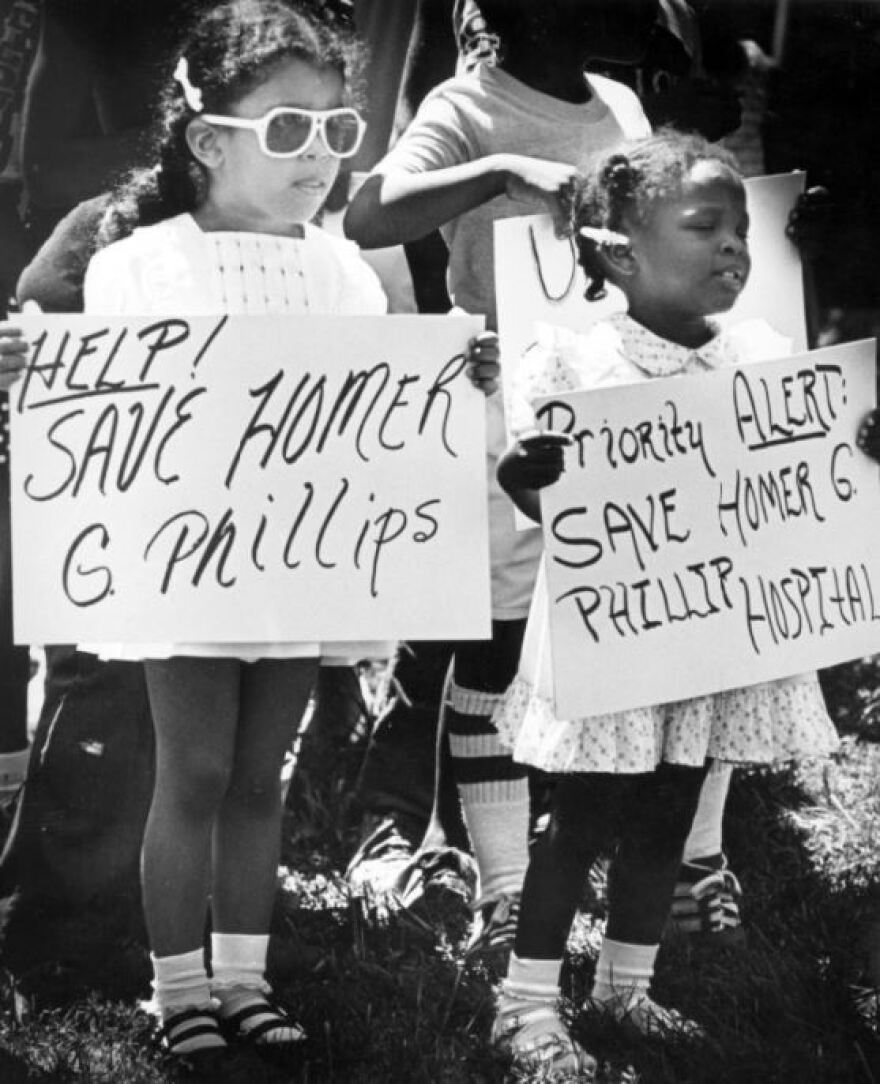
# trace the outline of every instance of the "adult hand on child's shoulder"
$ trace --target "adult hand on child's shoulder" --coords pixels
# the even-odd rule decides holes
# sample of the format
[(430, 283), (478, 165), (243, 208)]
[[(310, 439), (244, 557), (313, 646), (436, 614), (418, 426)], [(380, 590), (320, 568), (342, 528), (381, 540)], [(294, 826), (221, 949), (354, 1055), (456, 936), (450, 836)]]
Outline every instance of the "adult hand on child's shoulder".
[(862, 451), (876, 461), (880, 461), (880, 410), (873, 408), (862, 422), (857, 433), (857, 444)]
[(465, 353), (467, 376), (473, 384), (487, 396), (492, 395), (499, 387), (500, 366), (499, 361), (500, 352), (497, 333), (486, 331), (469, 340)]
[(541, 431), (536, 430), (519, 436), (500, 458), (497, 467), (497, 476), (500, 486), (507, 492), (529, 489), (535, 490), (543, 488), (556, 482), (564, 471), (564, 449), (573, 442), (568, 434), (549, 430)]

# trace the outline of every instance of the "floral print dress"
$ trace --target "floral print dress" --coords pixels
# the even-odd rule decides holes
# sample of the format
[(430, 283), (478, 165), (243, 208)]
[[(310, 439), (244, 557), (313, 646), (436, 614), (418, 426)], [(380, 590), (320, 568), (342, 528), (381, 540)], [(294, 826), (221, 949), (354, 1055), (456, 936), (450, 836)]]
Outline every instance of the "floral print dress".
[[(542, 564), (527, 624), (519, 671), (493, 718), (502, 740), (511, 748), (515, 759), (550, 772), (640, 773), (653, 771), (662, 760), (685, 765), (701, 765), (707, 757), (733, 762), (766, 763), (834, 752), (839, 743), (814, 672), (682, 701), (583, 718), (559, 719), (554, 715), (547, 587)], [(530, 404), (541, 395), (710, 371), (724, 366), (782, 357), (791, 352), (790, 343), (762, 321), (751, 320), (727, 330), (716, 329), (712, 340), (696, 351), (658, 337), (624, 313), (618, 313), (583, 334), (545, 325), (538, 328), (538, 342), (523, 358), (516, 378), (510, 418), (515, 431), (535, 426)]]

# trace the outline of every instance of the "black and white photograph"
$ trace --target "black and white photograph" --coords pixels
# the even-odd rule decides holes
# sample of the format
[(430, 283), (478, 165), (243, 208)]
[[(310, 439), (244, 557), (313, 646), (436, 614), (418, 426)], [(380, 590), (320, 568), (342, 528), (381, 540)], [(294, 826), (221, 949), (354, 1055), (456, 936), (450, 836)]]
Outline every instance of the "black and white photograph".
[(13, 1084), (880, 1084), (880, 0), (0, 0), (0, 1082)]

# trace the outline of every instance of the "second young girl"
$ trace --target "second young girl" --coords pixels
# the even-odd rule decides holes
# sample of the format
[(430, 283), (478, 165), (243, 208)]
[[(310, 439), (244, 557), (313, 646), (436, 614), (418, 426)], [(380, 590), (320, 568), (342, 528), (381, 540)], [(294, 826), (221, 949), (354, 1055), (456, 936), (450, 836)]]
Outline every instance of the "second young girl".
[[(533, 845), (512, 957), (500, 997), (494, 1039), (517, 1055), (563, 1070), (583, 1064), (586, 1054), (568, 1034), (556, 1008), (561, 960), (588, 869), (598, 855), (614, 846), (609, 878), (609, 919), (597, 965), (591, 1003), (645, 1032), (695, 1031), (696, 1025), (653, 1001), (649, 993), (654, 963), (709, 757), (721, 762), (755, 762), (831, 753), (838, 742), (814, 673), (679, 702), (591, 718), (563, 719), (554, 717), (549, 649), (547, 592), (542, 570), (529, 618), (519, 672), (495, 718), (501, 735), (512, 745), (516, 759), (558, 775), (550, 824)], [(629, 307), (584, 335), (548, 328), (542, 344), (525, 355), (517, 384), (524, 404), (543, 394), (709, 371), (722, 366), (778, 357), (789, 351), (789, 343), (760, 320), (721, 331), (710, 315), (730, 310), (747, 281), (750, 267), (745, 189), (731, 157), (699, 138), (669, 131), (627, 144), (600, 159), (577, 195), (573, 220), (591, 296), (599, 296), (606, 277), (623, 291)], [(564, 464), (559, 434), (518, 441), (500, 460), (500, 484), (524, 512), (540, 522), (539, 489), (557, 480)]]

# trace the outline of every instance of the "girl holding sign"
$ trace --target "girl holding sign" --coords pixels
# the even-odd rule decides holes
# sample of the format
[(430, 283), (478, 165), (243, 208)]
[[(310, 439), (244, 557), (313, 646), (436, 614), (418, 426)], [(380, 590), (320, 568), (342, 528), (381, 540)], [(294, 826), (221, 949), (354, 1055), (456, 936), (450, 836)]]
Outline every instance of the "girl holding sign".
[[(337, 176), (341, 161), (357, 152), (365, 129), (352, 90), (360, 60), (354, 40), (337, 21), (273, 0), (231, 0), (204, 14), (191, 31), (160, 103), (161, 131), (154, 168), (132, 174), (108, 209), (102, 228), (102, 246), (89, 264), (84, 285), (86, 311), (108, 315), (248, 313), (383, 313), (387, 304), (377, 279), (351, 246), (310, 225)], [(309, 701), (321, 655), (333, 654), (333, 646), (314, 643), (101, 645), (103, 657), (143, 657), (156, 737), (156, 784), (145, 833), (142, 861), (143, 894), (154, 972), (154, 998), (166, 1050), (203, 1070), (229, 1057), (233, 1043), (276, 1054), (302, 1042), (304, 1031), (272, 998), (264, 973), (278, 862), (282, 806), (279, 779), (283, 758)], [(212, 919), (210, 979), (202, 947), (208, 898)], [(379, 645), (345, 645), (357, 656), (387, 652)]]
[[(587, 871), (597, 855), (617, 844), (609, 875), (609, 921), (596, 969), (591, 1005), (648, 1033), (697, 1033), (697, 1024), (654, 1002), (649, 993), (656, 955), (709, 757), (728, 763), (831, 754), (838, 742), (814, 673), (676, 703), (591, 718), (563, 719), (554, 717), (548, 621), (549, 603), (542, 571), (530, 614), (519, 671), (495, 719), (518, 760), (559, 775), (550, 825), (533, 845), (512, 957), (498, 1007), (494, 1036), (504, 1045), (536, 1055), (573, 1044), (555, 1008), (563, 952)], [(606, 279), (624, 291), (629, 307), (583, 334), (549, 328), (543, 342), (524, 357), (517, 389), (529, 403), (538, 395), (700, 372), (789, 353), (788, 342), (759, 320), (721, 332), (710, 315), (730, 309), (747, 281), (750, 267), (745, 189), (732, 157), (698, 137), (666, 131), (605, 153), (576, 194), (572, 220), (590, 298), (600, 296)], [(498, 481), (523, 512), (540, 522), (539, 490), (560, 478), (566, 436), (552, 432), (522, 436), (500, 459)], [(516, 424), (534, 424), (532, 410), (524, 404)]]

